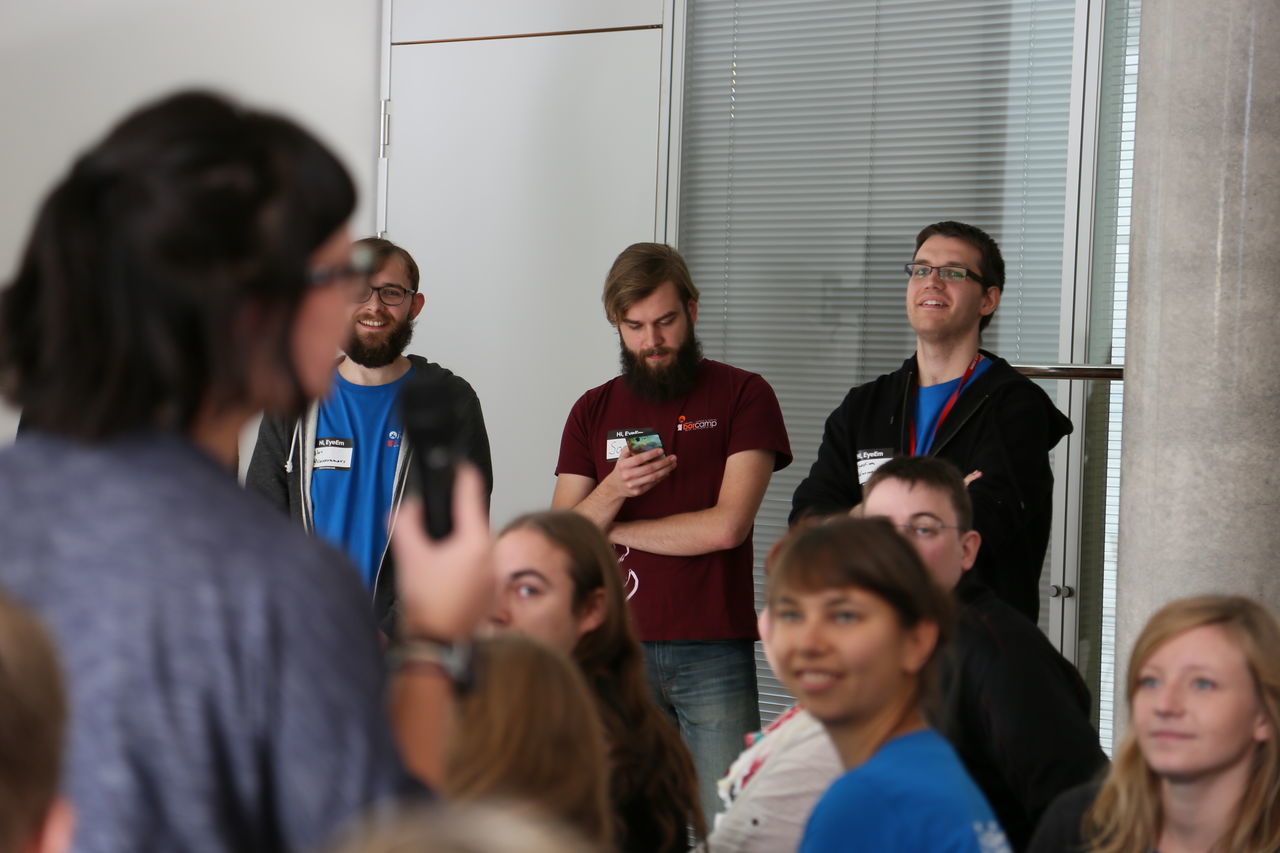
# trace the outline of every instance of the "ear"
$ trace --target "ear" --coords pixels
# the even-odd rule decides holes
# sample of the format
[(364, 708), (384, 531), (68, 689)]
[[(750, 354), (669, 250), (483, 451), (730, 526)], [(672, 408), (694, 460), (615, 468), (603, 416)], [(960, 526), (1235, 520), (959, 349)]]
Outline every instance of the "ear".
[(1001, 300), (1002, 291), (993, 285), (986, 288), (982, 305), (980, 309), (980, 314), (986, 316), (995, 312)]
[(417, 291), (412, 295), (411, 304), (409, 312), (409, 317), (411, 320), (416, 318), (424, 306), (425, 302), (425, 296), (421, 291)]
[(961, 567), (963, 572), (971, 569), (975, 562), (981, 545), (981, 534), (975, 530), (968, 530), (961, 535), (960, 540), (962, 559)]
[(916, 626), (907, 630), (903, 647), (902, 667), (904, 671), (913, 674), (919, 673), (923, 668), (935, 649), (938, 641), (939, 629), (937, 623), (929, 620), (921, 620)]
[(692, 324), (696, 324), (698, 304), (697, 300), (689, 300), (686, 305), (691, 325)]
[(1271, 739), (1273, 735), (1272, 727), (1265, 713), (1260, 711), (1256, 718), (1253, 735), (1255, 741), (1259, 743), (1265, 742)]
[(581, 637), (597, 629), (602, 625), (606, 615), (605, 596), (605, 591), (602, 587), (592, 591), (584, 602), (578, 617), (578, 637)]

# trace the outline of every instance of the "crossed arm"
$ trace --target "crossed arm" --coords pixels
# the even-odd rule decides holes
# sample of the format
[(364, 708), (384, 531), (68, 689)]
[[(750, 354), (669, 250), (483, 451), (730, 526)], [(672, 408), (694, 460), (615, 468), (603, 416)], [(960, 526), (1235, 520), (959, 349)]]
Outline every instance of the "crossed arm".
[(773, 470), (776, 454), (771, 450), (753, 449), (738, 452), (728, 456), (716, 503), (706, 509), (675, 514), (660, 518), (619, 522), (614, 520), (626, 498), (643, 494), (667, 477), (675, 467), (675, 457), (662, 457), (660, 449), (633, 456), (625, 452), (612, 473), (599, 483), (585, 475), (559, 474), (552, 503), (555, 509), (571, 509), (589, 518), (606, 532), (611, 542), (656, 554), (671, 556), (689, 556), (730, 549), (742, 543), (750, 532)]

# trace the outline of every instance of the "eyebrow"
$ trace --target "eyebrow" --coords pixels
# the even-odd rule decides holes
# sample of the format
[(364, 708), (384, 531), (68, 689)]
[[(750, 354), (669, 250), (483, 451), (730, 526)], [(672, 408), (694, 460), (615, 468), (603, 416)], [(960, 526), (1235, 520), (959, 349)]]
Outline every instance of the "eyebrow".
[(508, 582), (512, 582), (532, 577), (540, 580), (549, 583), (548, 579), (544, 574), (537, 570), (532, 568), (524, 568), (512, 573), (508, 578)]
[(925, 511), (914, 513), (909, 517), (913, 521), (923, 518), (932, 519), (941, 523), (945, 523), (941, 517), (931, 512)]
[[(678, 312), (673, 310), (657, 318), (653, 322), (657, 323), (671, 318), (677, 316)], [(622, 322), (629, 325), (644, 325), (643, 321), (636, 320), (624, 317)]]
[(964, 261), (954, 260), (939, 263), (935, 263), (924, 257), (915, 257), (911, 263), (922, 263), (930, 266), (941, 267), (960, 267), (968, 269), (968, 265)]

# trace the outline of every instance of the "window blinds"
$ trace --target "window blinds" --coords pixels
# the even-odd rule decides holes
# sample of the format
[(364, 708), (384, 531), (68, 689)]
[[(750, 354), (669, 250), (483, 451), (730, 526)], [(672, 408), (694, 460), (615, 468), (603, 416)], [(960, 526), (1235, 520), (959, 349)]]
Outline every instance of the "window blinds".
[[(815, 458), (824, 419), (851, 386), (895, 368), (915, 347), (905, 316), (903, 264), (911, 259), (917, 230), (934, 221), (956, 218), (985, 228), (1002, 244), (1007, 268), (1005, 296), (983, 344), (1011, 360), (1054, 361), (1058, 359), (1074, 0), (689, 0), (686, 35), (677, 242), (701, 291), (698, 331), (707, 355), (765, 375), (781, 399), (796, 463), (774, 476), (755, 529), (757, 564), (784, 529), (792, 492)], [(767, 718), (791, 702), (761, 664), (761, 702)], [(757, 573), (757, 599), (765, 589)]]

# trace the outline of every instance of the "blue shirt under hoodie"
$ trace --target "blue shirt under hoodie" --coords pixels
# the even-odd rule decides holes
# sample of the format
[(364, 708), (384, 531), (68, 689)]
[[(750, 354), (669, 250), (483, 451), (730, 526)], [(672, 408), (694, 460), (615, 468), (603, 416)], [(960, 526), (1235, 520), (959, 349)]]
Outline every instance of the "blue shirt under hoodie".
[(311, 487), (314, 527), (321, 537), (344, 550), (360, 570), (366, 589), (373, 589), (387, 542), (387, 520), (391, 508), (397, 462), (403, 435), (398, 404), (400, 390), (411, 374), (407, 372), (403, 377), (383, 385), (368, 386), (353, 384), (335, 372), (334, 388), (319, 410)]

